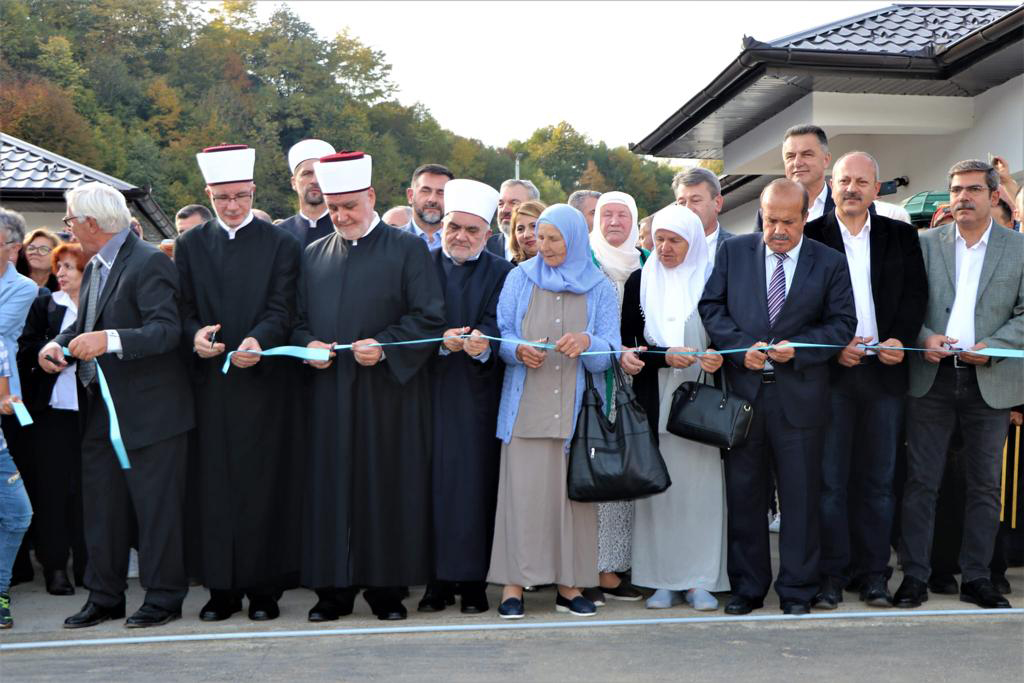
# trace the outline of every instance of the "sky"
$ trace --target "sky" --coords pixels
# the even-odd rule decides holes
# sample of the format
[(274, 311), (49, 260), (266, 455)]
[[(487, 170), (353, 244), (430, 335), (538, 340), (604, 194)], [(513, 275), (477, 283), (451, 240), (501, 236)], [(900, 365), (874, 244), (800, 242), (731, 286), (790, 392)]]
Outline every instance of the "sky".
[[(349, 2), (320, 0), (283, 2), (327, 39), (346, 26), (359, 41), (385, 53), (398, 89), (395, 97), (404, 104), (424, 103), (442, 127), (493, 146), (503, 146), (513, 139), (527, 139), (535, 129), (564, 120), (594, 141), (616, 146), (639, 141), (706, 85), (738, 56), (744, 34), (766, 42), (892, 4), (888, 2), (626, 2), (622, 1), (534, 2)], [(268, 17), (281, 2), (264, 1), (257, 7), (260, 18)]]

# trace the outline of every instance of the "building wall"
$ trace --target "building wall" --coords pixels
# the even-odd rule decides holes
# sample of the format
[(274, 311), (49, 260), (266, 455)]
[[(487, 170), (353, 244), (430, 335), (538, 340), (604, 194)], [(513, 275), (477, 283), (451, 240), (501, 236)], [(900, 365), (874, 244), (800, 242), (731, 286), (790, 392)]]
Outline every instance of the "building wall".
[[(19, 212), (25, 220), (29, 231), (39, 228), (44, 228), (54, 232), (65, 230), (62, 220), (66, 211), (66, 204), (62, 201), (34, 201), (4, 200), (1, 205), (7, 209)], [(133, 202), (128, 203), (133, 216), (142, 224), (145, 240), (159, 243), (164, 237), (157, 229), (135, 206)]]

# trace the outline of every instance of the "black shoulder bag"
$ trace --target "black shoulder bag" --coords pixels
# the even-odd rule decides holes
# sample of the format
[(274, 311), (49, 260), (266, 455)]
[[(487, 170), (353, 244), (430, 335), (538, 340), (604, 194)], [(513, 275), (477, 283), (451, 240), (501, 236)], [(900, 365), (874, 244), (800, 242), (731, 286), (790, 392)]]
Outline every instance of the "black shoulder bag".
[(703, 369), (696, 381), (683, 382), (674, 392), (666, 427), (669, 432), (677, 436), (722, 449), (728, 450), (746, 441), (752, 418), (752, 408), (749, 402), (737, 396), (730, 396), (723, 374), (721, 390), (704, 382), (705, 374)]
[(662, 492), (671, 485), (670, 477), (644, 410), (640, 405), (631, 387), (625, 381), (617, 362), (613, 361), (615, 384), (614, 398), (616, 409), (616, 420), (613, 424), (604, 413), (602, 400), (593, 382), (590, 372), (584, 370), (586, 385), (580, 412), (570, 446), (567, 482), (568, 498), (581, 502), (601, 502), (638, 499)]

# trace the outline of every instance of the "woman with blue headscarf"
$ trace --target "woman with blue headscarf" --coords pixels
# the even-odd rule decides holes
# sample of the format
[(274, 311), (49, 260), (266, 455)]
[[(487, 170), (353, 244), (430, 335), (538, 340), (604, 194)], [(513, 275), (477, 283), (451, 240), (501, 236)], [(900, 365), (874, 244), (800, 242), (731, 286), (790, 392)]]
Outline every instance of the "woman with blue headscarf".
[(591, 261), (586, 220), (580, 212), (565, 204), (556, 204), (543, 211), (537, 222), (538, 254), (509, 273), (498, 302), (498, 324), (504, 339), (549, 343), (551, 348), (540, 348), (521, 341), (502, 341), (499, 352), (506, 366), (496, 434), (503, 441), (494, 539), (488, 581), (505, 585), (498, 614), (505, 619), (524, 616), (523, 585), (557, 584), (556, 610), (582, 616), (594, 615), (597, 607), (582, 595), (578, 586), (591, 586), (597, 583), (597, 523), (595, 505), (570, 501), (566, 492), (567, 450), (573, 434), (585, 384), (585, 371), (599, 375), (617, 360), (613, 353), (580, 356), (584, 352), (618, 352), (620, 348), (619, 313), (615, 288)]

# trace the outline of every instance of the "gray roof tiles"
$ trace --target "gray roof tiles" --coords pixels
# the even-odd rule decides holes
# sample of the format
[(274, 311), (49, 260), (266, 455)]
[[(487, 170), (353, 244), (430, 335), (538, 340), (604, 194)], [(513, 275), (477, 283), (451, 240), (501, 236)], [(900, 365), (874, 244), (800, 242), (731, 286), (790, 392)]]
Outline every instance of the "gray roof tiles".
[(135, 186), (59, 155), (9, 135), (0, 133), (0, 191), (23, 190), (67, 190), (82, 182), (99, 181), (106, 183), (123, 192), (137, 189)]

